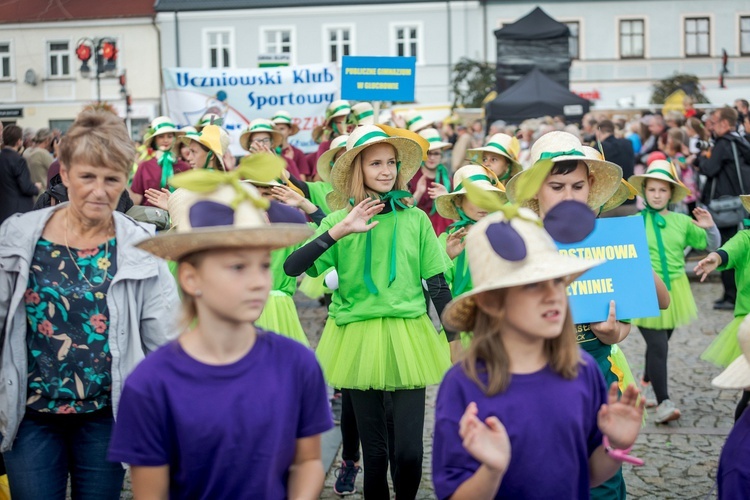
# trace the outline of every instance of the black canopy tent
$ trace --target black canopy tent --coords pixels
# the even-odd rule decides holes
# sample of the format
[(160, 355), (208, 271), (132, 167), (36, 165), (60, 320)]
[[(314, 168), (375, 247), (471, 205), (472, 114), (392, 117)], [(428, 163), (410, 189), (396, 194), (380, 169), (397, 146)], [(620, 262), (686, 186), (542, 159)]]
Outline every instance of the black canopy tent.
[(571, 92), (565, 87), (554, 81), (537, 68), (534, 69), (492, 101), (486, 105), (487, 124), (499, 120), (517, 124), (526, 119), (548, 116), (564, 115), (567, 121), (580, 121), (583, 115), (589, 111), (590, 105), (589, 101)]

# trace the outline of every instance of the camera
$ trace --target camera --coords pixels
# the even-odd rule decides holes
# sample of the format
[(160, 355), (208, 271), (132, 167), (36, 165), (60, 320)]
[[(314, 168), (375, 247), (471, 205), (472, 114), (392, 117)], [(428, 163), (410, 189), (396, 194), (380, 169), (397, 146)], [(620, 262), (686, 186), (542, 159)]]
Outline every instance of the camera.
[(707, 140), (700, 140), (696, 142), (696, 147), (702, 151), (706, 151), (711, 149), (714, 145), (714, 141), (711, 139)]

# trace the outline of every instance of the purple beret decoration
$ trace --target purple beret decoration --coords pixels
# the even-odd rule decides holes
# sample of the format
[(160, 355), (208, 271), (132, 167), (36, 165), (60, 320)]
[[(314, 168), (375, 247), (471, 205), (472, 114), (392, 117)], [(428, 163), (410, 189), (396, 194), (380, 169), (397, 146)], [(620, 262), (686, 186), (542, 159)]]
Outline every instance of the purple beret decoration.
[(276, 201), (272, 200), (267, 211), (268, 218), (271, 223), (297, 223), (304, 224), (307, 222), (305, 216), (297, 209)]
[(515, 229), (507, 221), (494, 223), (489, 225), (485, 233), (494, 251), (502, 258), (509, 261), (521, 261), (526, 257), (527, 253), (525, 242)]
[(233, 225), (235, 212), (230, 206), (212, 201), (198, 201), (189, 208), (189, 215), (190, 225), (195, 228), (222, 226), (229, 226)]
[(594, 230), (596, 217), (593, 211), (586, 204), (572, 200), (566, 200), (558, 204), (554, 207), (545, 215), (544, 221), (544, 227), (553, 239), (557, 242), (566, 244), (579, 242), (585, 239)]

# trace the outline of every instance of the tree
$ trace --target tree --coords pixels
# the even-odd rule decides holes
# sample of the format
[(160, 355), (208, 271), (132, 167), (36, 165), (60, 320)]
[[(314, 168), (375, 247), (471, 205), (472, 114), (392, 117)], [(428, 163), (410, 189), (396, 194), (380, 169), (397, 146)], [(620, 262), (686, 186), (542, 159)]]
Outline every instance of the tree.
[(451, 88), (454, 95), (453, 107), (459, 106), (477, 108), (481, 108), (483, 99), (492, 91), (495, 89), (495, 68), (494, 64), (474, 60), (464, 57), (453, 67), (451, 82)]
[(653, 85), (653, 92), (650, 101), (653, 104), (664, 104), (666, 98), (674, 92), (681, 89), (689, 96), (692, 97), (695, 103), (710, 103), (703, 93), (702, 94), (700, 81), (697, 76), (689, 74), (680, 74), (676, 73), (671, 76), (661, 80)]

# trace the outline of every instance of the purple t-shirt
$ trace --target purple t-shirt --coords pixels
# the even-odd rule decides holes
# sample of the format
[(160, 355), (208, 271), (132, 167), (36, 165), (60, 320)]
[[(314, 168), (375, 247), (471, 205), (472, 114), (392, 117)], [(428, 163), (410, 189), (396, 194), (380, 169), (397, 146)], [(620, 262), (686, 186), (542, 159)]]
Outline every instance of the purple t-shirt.
[(533, 374), (513, 375), (506, 391), (494, 396), (486, 396), (476, 384), (467, 377), (460, 364), (449, 370), (440, 386), (437, 399), (433, 448), (433, 479), (436, 493), (439, 499), (449, 498), (463, 482), (470, 478), (481, 465), (463, 447), (459, 432), (459, 422), (469, 403), (476, 402), (480, 421), (494, 415), (505, 425), (511, 444), (511, 461), (502, 482), (496, 498), (548, 499), (557, 498), (589, 500), (589, 477), (588, 458), (603, 440), (597, 425), (597, 412), (606, 399), (606, 386), (600, 370), (592, 357), (582, 351), (583, 360), (575, 380), (565, 379), (547, 367)]
[(718, 488), (718, 496), (719, 500), (746, 498), (750, 491), (750, 409), (746, 409), (736, 423), (728, 436), (720, 457), (717, 476)]
[(333, 427), (323, 376), (313, 352), (296, 341), (271, 333), (261, 332), (250, 353), (231, 365), (214, 366), (204, 364), (188, 356), (177, 341), (165, 345), (142, 361), (126, 380), (107, 459), (139, 466), (170, 466), (170, 498), (253, 498), (276, 499), (286, 498), (289, 469), (293, 462), (297, 439), (317, 435)]

